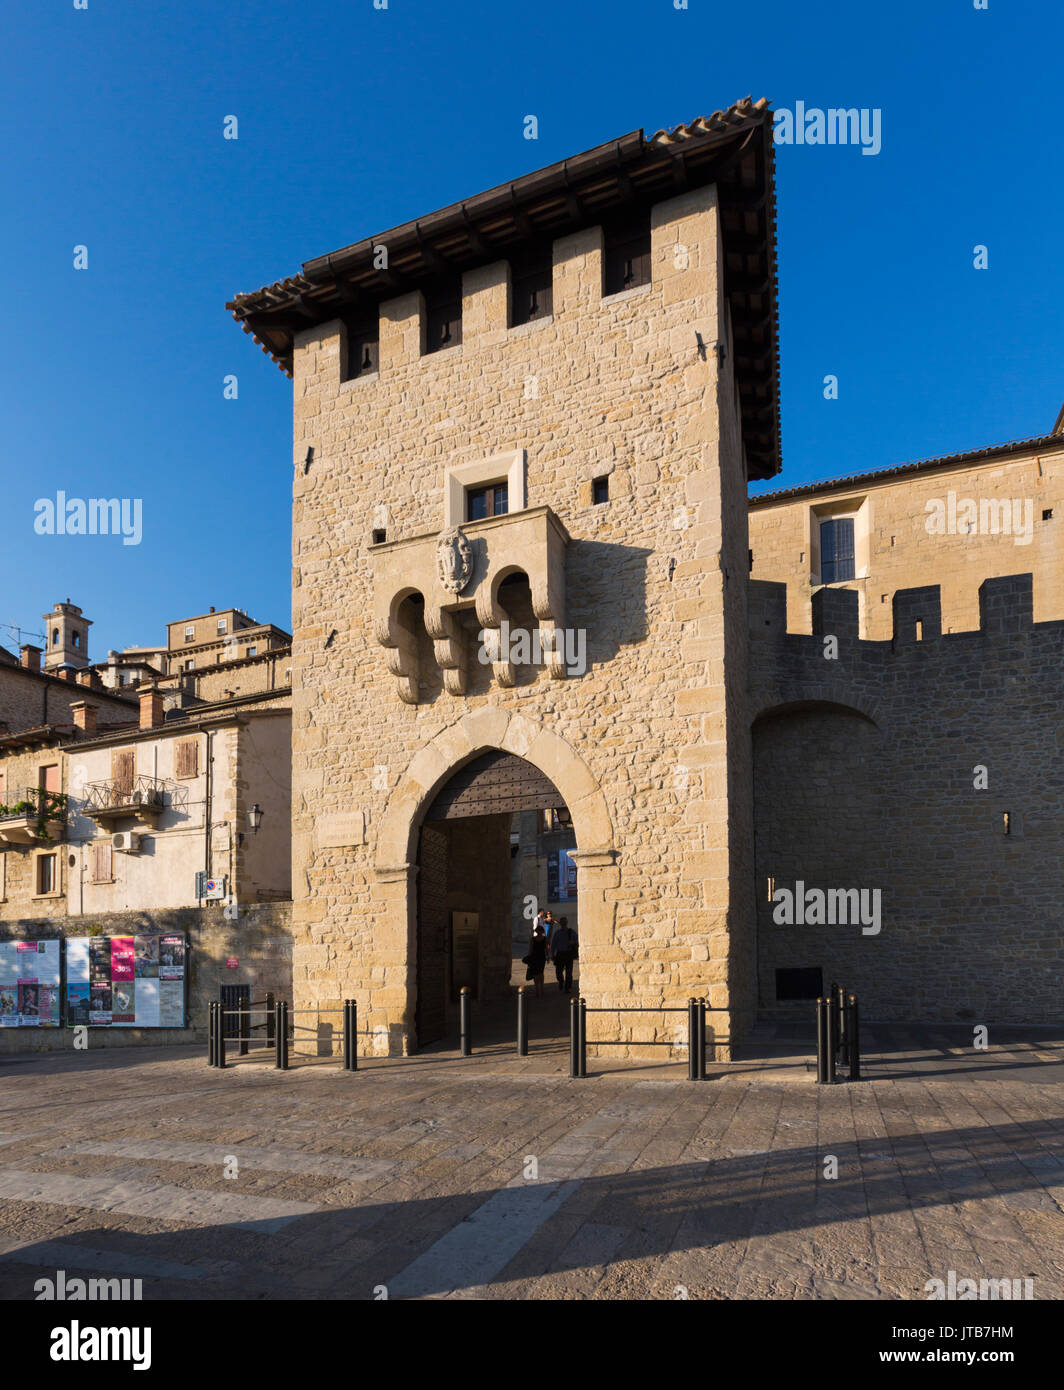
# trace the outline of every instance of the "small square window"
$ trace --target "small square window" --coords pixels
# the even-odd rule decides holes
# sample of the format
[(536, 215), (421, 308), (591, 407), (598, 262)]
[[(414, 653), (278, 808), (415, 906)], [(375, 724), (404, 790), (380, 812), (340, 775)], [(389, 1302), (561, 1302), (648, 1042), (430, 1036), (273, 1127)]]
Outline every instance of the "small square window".
[(1042, 512), (1042, 520), (1045, 521), (1051, 520), (1053, 517), (1053, 509), (1044, 509)]
[(649, 210), (638, 216), (608, 224), (603, 226), (604, 294), (608, 296), (651, 282), (651, 235)]
[(257, 645), (252, 645), (247, 647), (246, 656), (250, 658), (258, 655), (258, 650)]
[(379, 317), (375, 314), (370, 318), (342, 320), (341, 341), (341, 382), (376, 373), (379, 368)]
[(508, 484), (504, 481), (467, 490), (467, 521), (472, 522), (508, 513)]
[(609, 483), (608, 476), (604, 476), (593, 479), (592, 484), (592, 501), (593, 505), (599, 505), (608, 502), (609, 498)]
[(218, 620), (217, 625), (217, 630), (218, 634), (225, 634), (227, 630), (227, 620), (223, 618)]

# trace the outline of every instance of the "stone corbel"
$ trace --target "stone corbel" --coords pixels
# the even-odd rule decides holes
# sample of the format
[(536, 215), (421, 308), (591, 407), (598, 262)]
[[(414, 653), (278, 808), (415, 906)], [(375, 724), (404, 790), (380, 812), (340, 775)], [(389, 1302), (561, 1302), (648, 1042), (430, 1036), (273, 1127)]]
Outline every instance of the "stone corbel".
[(390, 615), (376, 618), (374, 625), (376, 639), (386, 650), (386, 661), (389, 672), (397, 677), (399, 694), (402, 701), (415, 706), (419, 701), (419, 679), (420, 675), (417, 638), (413, 628), (398, 617), (400, 604), (392, 604)]
[(508, 615), (496, 598), (499, 581), (481, 585), (475, 599), (477, 619), (483, 635), (482, 639), (486, 655), (491, 661), (494, 676), (499, 685), (509, 688), (516, 684), (516, 666), (501, 652), (500, 627)]
[(532, 583), (531, 588), (532, 607), (539, 624), (542, 646), (548, 671), (552, 679), (564, 679), (566, 675), (564, 634), (565, 624), (564, 557), (549, 566), (547, 576)]
[(435, 659), (442, 671), (445, 689), (452, 695), (465, 695), (468, 677), (467, 646), (464, 634), (454, 615), (446, 610), (425, 606), (425, 629), (433, 642)]

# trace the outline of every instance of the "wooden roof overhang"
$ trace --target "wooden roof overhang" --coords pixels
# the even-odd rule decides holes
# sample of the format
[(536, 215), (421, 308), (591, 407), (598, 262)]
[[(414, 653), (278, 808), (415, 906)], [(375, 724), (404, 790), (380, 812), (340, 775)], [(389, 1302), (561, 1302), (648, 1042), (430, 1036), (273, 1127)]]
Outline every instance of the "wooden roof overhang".
[[(530, 242), (557, 238), (696, 187), (717, 184), (724, 243), (725, 290), (732, 314), (734, 367), (740, 395), (743, 435), (751, 480), (773, 477), (781, 467), (778, 395), (778, 334), (772, 117), (766, 101), (744, 100), (722, 112), (648, 137), (640, 130), (376, 236), (304, 263), (300, 274), (233, 299), (226, 308), (288, 375), (292, 374), (293, 339), (298, 332), (331, 319), (372, 312), (380, 302), (416, 288), (445, 271), (461, 271), (509, 257)], [(374, 267), (374, 250), (383, 244), (388, 248), (387, 269)]]

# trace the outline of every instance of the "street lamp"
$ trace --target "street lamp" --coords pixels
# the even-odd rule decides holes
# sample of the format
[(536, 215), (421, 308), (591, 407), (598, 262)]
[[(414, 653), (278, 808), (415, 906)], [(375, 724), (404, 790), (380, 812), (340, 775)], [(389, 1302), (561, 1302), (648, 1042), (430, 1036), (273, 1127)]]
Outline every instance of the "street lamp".
[(251, 830), (256, 834), (263, 820), (263, 810), (259, 804), (255, 803), (250, 809), (248, 813), (248, 820)]

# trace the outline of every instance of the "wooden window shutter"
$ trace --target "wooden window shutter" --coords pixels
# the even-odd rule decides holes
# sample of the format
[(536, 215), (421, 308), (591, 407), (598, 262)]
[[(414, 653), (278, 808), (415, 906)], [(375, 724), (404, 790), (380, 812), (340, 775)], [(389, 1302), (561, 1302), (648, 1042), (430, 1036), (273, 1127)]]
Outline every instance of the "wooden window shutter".
[(59, 782), (59, 765), (48, 765), (40, 768), (40, 787), (47, 792), (58, 793), (60, 789)]
[(175, 774), (177, 778), (190, 778), (198, 775), (198, 756), (199, 746), (196, 741), (187, 741), (176, 744), (176, 770)]
[(113, 852), (110, 843), (100, 843), (93, 845), (93, 882), (109, 882), (113, 876)]
[(133, 788), (134, 776), (134, 759), (135, 755), (133, 750), (114, 752), (112, 758), (112, 779), (115, 784), (115, 790), (131, 792)]

